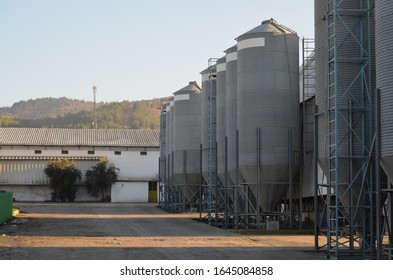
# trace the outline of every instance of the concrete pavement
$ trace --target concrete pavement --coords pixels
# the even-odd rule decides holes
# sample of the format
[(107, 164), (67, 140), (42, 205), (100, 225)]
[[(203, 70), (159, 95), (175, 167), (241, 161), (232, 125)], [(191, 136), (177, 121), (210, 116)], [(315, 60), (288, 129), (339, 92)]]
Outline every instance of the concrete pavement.
[(236, 259), (247, 260), (252, 259), (289, 260), (293, 259), (300, 260), (326, 259), (326, 256), (313, 253), (314, 236), (280, 235), (240, 235), (228, 230), (220, 229), (195, 221), (196, 214), (169, 214), (152, 204), (142, 203), (15, 203), (21, 211), (18, 217), (6, 225), (0, 226), (0, 259), (22, 259), (26, 260), (43, 259), (70, 259), (77, 260), (86, 259), (97, 260), (102, 259), (106, 260), (139, 259), (169, 260), (210, 259), (221, 260)]

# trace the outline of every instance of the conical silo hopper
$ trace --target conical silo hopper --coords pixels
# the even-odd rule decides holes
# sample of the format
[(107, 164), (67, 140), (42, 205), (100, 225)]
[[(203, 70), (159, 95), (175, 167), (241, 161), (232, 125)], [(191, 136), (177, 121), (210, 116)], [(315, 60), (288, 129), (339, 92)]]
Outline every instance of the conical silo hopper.
[(174, 109), (172, 113), (174, 114), (173, 131), (173, 148), (174, 160), (173, 175), (175, 184), (184, 186), (183, 191), (184, 198), (186, 203), (194, 203), (197, 199), (196, 195), (199, 189), (200, 179), (200, 154), (201, 124), (201, 89), (196, 82), (190, 82), (188, 85), (174, 93)]
[[(291, 167), (294, 176), (298, 167), (296, 160), (300, 150), (299, 109), (299, 39), (296, 33), (272, 20), (263, 21), (263, 23), (255, 28), (237, 38), (238, 78), (238, 101), (237, 105), (238, 119), (237, 125), (239, 133), (239, 164), (241, 173), (246, 183), (253, 186), (252, 190), (261, 210), (266, 213), (275, 211), (277, 205), (288, 189), (290, 180), (289, 176)], [(261, 133), (260, 144), (260, 162), (258, 170), (257, 149), (257, 132), (259, 128)], [(258, 171), (260, 175), (259, 185), (256, 187)], [(293, 162), (288, 162), (291, 157)]]

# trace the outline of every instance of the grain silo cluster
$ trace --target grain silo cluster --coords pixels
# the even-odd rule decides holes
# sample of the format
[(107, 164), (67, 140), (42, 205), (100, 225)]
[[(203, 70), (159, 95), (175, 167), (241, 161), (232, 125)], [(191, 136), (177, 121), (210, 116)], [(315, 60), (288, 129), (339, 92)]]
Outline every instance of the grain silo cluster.
[(267, 230), (313, 228), (315, 236), (315, 250), (326, 251), (331, 258), (377, 258), (392, 257), (391, 243), (393, 230), (391, 201), (393, 174), (393, 91), (392, 87), (393, 55), (393, 2), (389, 0), (349, 0), (339, 1), (315, 0), (315, 48), (313, 39), (300, 39), (296, 32), (272, 19), (266, 21), (236, 38), (236, 44), (226, 50), (224, 57), (208, 60), (207, 67), (201, 73), (201, 88), (194, 82), (174, 93), (173, 101), (163, 107), (161, 116), (160, 205), (170, 212), (199, 212), (201, 218), (210, 224), (226, 228)]

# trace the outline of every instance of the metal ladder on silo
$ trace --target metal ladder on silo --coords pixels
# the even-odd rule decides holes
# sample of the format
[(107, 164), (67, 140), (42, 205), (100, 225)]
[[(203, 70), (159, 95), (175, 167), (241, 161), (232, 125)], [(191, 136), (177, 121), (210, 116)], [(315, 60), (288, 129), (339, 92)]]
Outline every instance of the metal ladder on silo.
[[(302, 105), (302, 126), (301, 128), (302, 132), (301, 136), (302, 142), (301, 148), (302, 152), (300, 174), (300, 187), (299, 192), (303, 194), (303, 189), (305, 174), (306, 156), (314, 151), (314, 129), (315, 101), (308, 101), (315, 97), (315, 40), (310, 38), (302, 38), (302, 59), (303, 57), (302, 66), (302, 99), (301, 97)], [(301, 195), (299, 198), (299, 209), (298, 213), (299, 219), (299, 229), (303, 228), (302, 227), (303, 199)]]
[[(338, 183), (337, 178), (337, 170), (336, 165), (338, 161), (337, 156), (337, 129), (338, 129), (336, 121), (337, 117), (336, 105), (336, 98), (337, 86), (336, 82), (337, 78), (336, 63), (335, 26), (335, 16), (328, 15), (328, 77), (327, 114), (328, 146), (328, 168), (329, 172), (328, 177), (328, 186), (326, 203), (327, 203), (326, 209), (327, 211), (326, 216), (328, 228), (327, 237), (327, 243), (328, 255), (330, 256), (332, 250), (337, 249), (335, 247), (335, 239), (337, 241), (339, 235), (337, 223), (338, 219), (334, 203), (332, 203), (332, 190), (335, 190)], [(329, 11), (332, 5), (333, 7), (335, 1), (330, 0), (328, 4)]]
[[(369, 54), (366, 50), (370, 50), (370, 21), (370, 6), (363, 6), (364, 1), (360, 0), (351, 2), (345, 1), (328, 0), (327, 26), (328, 56), (328, 116), (327, 120), (328, 132), (329, 172), (328, 177), (327, 212), (328, 226), (327, 241), (328, 255), (332, 258), (370, 258), (373, 253), (373, 233), (372, 200), (366, 202), (367, 198), (372, 196), (372, 184), (371, 179), (367, 177), (367, 171), (365, 165), (370, 147), (371, 129), (371, 83), (366, 71), (370, 69)], [(342, 73), (338, 73), (339, 65), (349, 67), (361, 66), (359, 72), (348, 81), (341, 78)], [(349, 22), (354, 18), (359, 18), (359, 35)], [(343, 46), (355, 48), (352, 53), (342, 51)], [(355, 84), (359, 86), (360, 92), (351, 92)], [(340, 24), (340, 32), (347, 32), (344, 36), (336, 31)], [(360, 152), (354, 149), (357, 144), (362, 148)], [(359, 187), (359, 177), (362, 177), (361, 187)], [(357, 49), (351, 45), (356, 42)], [(363, 25), (369, 26), (363, 30)], [(354, 241), (359, 241), (358, 247)], [(368, 41), (368, 48), (364, 45)], [(351, 68), (352, 72), (358, 68)], [(357, 221), (357, 214), (361, 217)], [(359, 193), (355, 194), (358, 187)], [(360, 241), (360, 235), (364, 240)], [(361, 165), (357, 166), (360, 160)]]
[(305, 101), (315, 96), (315, 40), (310, 38), (303, 38), (303, 94), (302, 98), (303, 102), (303, 156), (309, 152), (313, 151), (312, 147), (314, 143), (314, 138), (313, 134), (314, 124), (313, 120), (314, 118), (314, 105)]
[(211, 225), (212, 213), (216, 212), (214, 192), (217, 187), (216, 181), (217, 177), (216, 158), (216, 76), (214, 72), (210, 72), (218, 59), (216, 58), (210, 58), (208, 61), (209, 76), (208, 85), (208, 150), (207, 148), (208, 157), (207, 155), (208, 162), (207, 203), (208, 220), (208, 224)]

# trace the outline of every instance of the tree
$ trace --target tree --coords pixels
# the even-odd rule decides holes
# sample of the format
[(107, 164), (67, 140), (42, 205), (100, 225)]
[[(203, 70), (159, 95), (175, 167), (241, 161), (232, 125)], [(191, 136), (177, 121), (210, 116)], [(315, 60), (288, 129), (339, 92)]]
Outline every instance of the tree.
[(77, 169), (75, 161), (70, 161), (66, 158), (59, 159), (50, 161), (47, 166), (44, 170), (45, 174), (49, 177), (52, 191), (51, 196), (52, 201), (67, 201), (72, 202), (75, 200), (77, 189), (76, 182), (81, 179), (81, 170)]
[(105, 202), (105, 191), (111, 187), (112, 183), (116, 182), (118, 178), (118, 174), (117, 172), (119, 169), (115, 167), (113, 163), (109, 163), (107, 159), (102, 159), (101, 161), (90, 169), (86, 171), (85, 182), (86, 187), (89, 194), (97, 198), (101, 193), (101, 200)]

